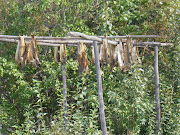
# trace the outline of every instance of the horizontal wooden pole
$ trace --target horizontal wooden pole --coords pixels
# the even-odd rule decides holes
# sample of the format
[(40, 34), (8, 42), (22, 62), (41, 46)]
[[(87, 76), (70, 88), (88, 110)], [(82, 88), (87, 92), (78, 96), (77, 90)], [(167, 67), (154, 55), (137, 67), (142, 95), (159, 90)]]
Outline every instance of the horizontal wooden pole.
[(72, 39), (70, 40), (75, 39), (73, 40), (78, 39), (76, 40), (81, 39), (83, 38), (79, 37), (40, 37), (36, 36), (35, 39), (40, 40), (68, 40)]
[(133, 46), (142, 47), (147, 47), (154, 46), (152, 47), (157, 46), (172, 46), (175, 44), (171, 43), (167, 43), (153, 42), (135, 42), (134, 41)]
[[(70, 32), (67, 34), (73, 37), (56, 37), (44, 36), (35, 36), (36, 39), (41, 40), (50, 40), (48, 39), (55, 40), (60, 39), (64, 40), (73, 39), (82, 39), (83, 36), (89, 36), (82, 33), (76, 32)], [(166, 38), (168, 37), (164, 37), (156, 35), (127, 35), (131, 38)], [(7, 38), (14, 39), (18, 39), (19, 36), (9, 35), (0, 35), (0, 38)], [(116, 38), (123, 39), (127, 38), (127, 36), (107, 36), (107, 39), (111, 39)], [(94, 36), (90, 36), (91, 40), (92, 38), (95, 39), (95, 40), (100, 42), (103, 40), (100, 38), (104, 38), (104, 36), (97, 36), (99, 37)], [(27, 39), (31, 39), (31, 36), (24, 36), (26, 40)], [(79, 34), (83, 35), (82, 34), (84, 35), (80, 37), (79, 38)], [(74, 37), (72, 36), (76, 36)], [(87, 37), (86, 38), (87, 40)]]
[(175, 44), (171, 43), (161, 43), (161, 46), (173, 46)]
[[(67, 45), (73, 44), (77, 44), (72, 46), (78, 46), (79, 43), (82, 42), (86, 44), (91, 44), (94, 42), (92, 41), (86, 40), (72, 41), (74, 40), (70, 41), (56, 41), (58, 42), (50, 41), (51, 42), (46, 41), (48, 42), (44, 41), (42, 42), (41, 40), (37, 40), (37, 44), (39, 45), (43, 45), (48, 46), (48, 44), (51, 46), (60, 46), (62, 44), (69, 44)], [(141, 47), (145, 47), (158, 46), (171, 46), (175, 44), (172, 43), (167, 43), (153, 42), (144, 42), (138, 43), (140, 42), (136, 43), (137, 42), (133, 43), (133, 46)]]
[[(77, 46), (81, 41), (85, 43), (86, 44), (92, 44), (93, 42), (94, 41), (84, 40), (70, 40), (68, 41), (64, 40), (66, 41), (58, 40), (60, 41), (46, 40), (37, 40), (37, 44), (40, 45), (49, 46), (47, 45), (52, 46), (60, 46), (62, 44), (68, 44), (70, 46)], [(158, 46), (172, 46), (175, 44), (171, 43), (167, 43), (153, 42), (135, 42), (134, 41), (133, 46), (142, 47)], [(18, 40), (16, 39), (10, 39), (0, 38), (0, 41), (9, 42), (19, 43), (18, 42)], [(29, 43), (29, 41), (25, 41), (28, 43)]]
[(18, 39), (10, 39), (4, 38), (0, 38), (0, 41), (9, 42), (11, 42), (18, 43)]
[(91, 40), (102, 42), (102, 38), (99, 38), (95, 36), (89, 36), (85, 34), (78, 32), (68, 32), (67, 36), (68, 35), (74, 37), (80, 37)]
[[(35, 36), (35, 39), (40, 40), (63, 40), (76, 39), (83, 39), (80, 37), (57, 37), (43, 36)], [(0, 40), (1, 38), (12, 39), (18, 39), (19, 37), (20, 36), (6, 35), (0, 35)], [(24, 36), (25, 39), (30, 39), (33, 37), (29, 36)]]
[[(61, 46), (63, 44), (61, 43), (55, 43), (57, 44), (49, 43), (37, 42), (37, 45), (46, 46), (53, 46), (51, 47)], [(68, 44), (68, 46), (74, 46), (74, 47), (79, 45), (77, 44), (70, 43), (72, 44)]]
[(129, 37), (134, 38), (164, 38), (162, 36), (154, 35), (129, 35)]
[[(102, 42), (103, 40), (103, 39), (95, 36), (91, 36), (78, 32), (68, 32), (68, 35), (78, 37), (80, 37), (90, 40)], [(115, 41), (108, 40), (108, 43), (113, 45), (117, 45), (119, 43)]]
[(94, 41), (86, 40), (37, 40), (37, 42), (41, 42), (52, 43), (56, 43), (69, 44), (80, 44), (78, 43), (82, 42), (86, 44), (92, 44), (93, 42)]
[[(107, 39), (111, 39), (115, 38), (124, 39), (127, 37), (125, 36), (106, 36)], [(104, 36), (97, 36), (100, 38), (104, 38)]]
[[(131, 38), (164, 38), (162, 36), (154, 35), (127, 35)], [(127, 36), (107, 36), (107, 39), (111, 39), (116, 38), (123, 39), (127, 38)], [(104, 36), (99, 36), (100, 38), (104, 38)]]
[(18, 39), (19, 36), (7, 35), (0, 35), (0, 38), (9, 38), (14, 39)]
[[(52, 44), (54, 43), (49, 43), (37, 42), (37, 45), (48, 46), (53, 46), (53, 47), (62, 45), (62, 43), (57, 44), (59, 43)], [(18, 40), (16, 39), (6, 39), (2, 38), (4, 39), (0, 38), (0, 41), (9, 42), (18, 43)], [(77, 43), (76, 43), (70, 42), (72, 43), (68, 43), (69, 46), (77, 46)], [(26, 43), (30, 43), (30, 41), (26, 41)], [(78, 41), (78, 43), (79, 43), (79, 42)]]

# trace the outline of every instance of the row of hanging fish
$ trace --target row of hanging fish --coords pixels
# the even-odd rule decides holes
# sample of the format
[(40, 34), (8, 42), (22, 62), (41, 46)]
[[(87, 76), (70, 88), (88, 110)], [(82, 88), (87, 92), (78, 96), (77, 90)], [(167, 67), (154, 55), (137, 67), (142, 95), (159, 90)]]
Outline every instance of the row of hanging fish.
[[(141, 63), (141, 61), (139, 57), (138, 49), (137, 47), (133, 47), (131, 38), (127, 37), (127, 38), (126, 42), (119, 41), (119, 44), (116, 46), (108, 44), (108, 41), (106, 37), (103, 40), (103, 44), (99, 45), (99, 59), (101, 63), (101, 65), (105, 65), (109, 64), (110, 66), (110, 71), (114, 71), (113, 70), (115, 66), (119, 66), (121, 71), (126, 71), (131, 69), (131, 65), (132, 63), (137, 61), (137, 62)], [(77, 54), (78, 52), (79, 73), (86, 72), (88, 69), (88, 63), (89, 63), (86, 50), (86, 45), (82, 42), (81, 41), (79, 46), (78, 44), (78, 49)], [(55, 47), (54, 57), (56, 62), (66, 63), (66, 45), (62, 45), (59, 47)], [(92, 48), (92, 59), (93, 63), (95, 61), (94, 52), (94, 48)]]
[[(136, 61), (139, 61), (137, 62), (141, 63), (141, 61), (139, 57), (138, 48), (132, 45), (132, 39), (128, 37), (127, 38), (126, 42), (119, 41), (118, 45), (117, 46), (108, 44), (108, 41), (105, 35), (105, 38), (103, 40), (103, 44), (99, 45), (99, 59), (101, 63), (101, 65), (105, 65), (109, 64), (110, 66), (110, 71), (113, 71), (113, 69), (115, 66), (119, 66), (120, 70), (125, 71), (130, 70), (131, 68), (131, 64)], [(94, 50), (92, 47), (92, 56), (93, 62), (95, 58), (94, 55)]]
[[(80, 42), (80, 45), (78, 47), (78, 53), (77, 51), (78, 55), (79, 71), (79, 73), (82, 73), (87, 71), (88, 67), (88, 59), (86, 51), (86, 46), (87, 45), (83, 44), (83, 42)], [(60, 45), (59, 47), (55, 47), (54, 50), (54, 55), (55, 61), (56, 63), (60, 62), (62, 63), (66, 63), (66, 45), (64, 44)]]
[[(108, 41), (106, 37), (103, 40), (103, 44), (99, 45), (99, 59), (101, 63), (101, 65), (105, 65), (109, 64), (110, 66), (110, 71), (114, 71), (113, 70), (115, 66), (119, 66), (120, 68), (120, 70), (126, 71), (131, 69), (131, 64), (136, 61), (139, 61), (137, 62), (141, 63), (141, 61), (139, 57), (138, 49), (137, 47), (133, 47), (131, 38), (127, 37), (127, 38), (126, 42), (119, 41), (119, 44), (116, 46), (108, 44)], [(81, 41), (79, 46), (78, 44), (78, 57), (79, 69), (79, 73), (86, 72), (88, 69), (88, 63), (89, 63), (86, 50), (86, 45), (82, 42)], [(56, 63), (60, 62), (62, 63), (66, 63), (66, 45), (64, 44), (60, 45), (62, 46), (56, 47), (55, 46), (54, 56)], [(94, 52), (94, 48), (92, 48), (92, 61), (95, 61)]]
[(24, 67), (27, 63), (28, 61), (28, 64), (35, 66), (38, 64), (42, 64), (41, 63), (38, 56), (37, 43), (35, 39), (34, 40), (34, 35), (32, 35), (32, 38), (30, 42), (28, 43), (25, 42), (24, 36), (19, 36), (16, 52), (15, 57), (16, 63), (17, 61), (18, 66), (20, 66)]
[[(119, 44), (116, 46), (108, 44), (108, 41), (106, 37), (105, 37), (102, 44), (98, 46), (99, 48), (99, 59), (101, 63), (101, 65), (105, 65), (109, 64), (110, 66), (110, 71), (114, 71), (113, 70), (115, 66), (119, 66), (120, 70), (124, 70), (125, 71), (131, 69), (131, 66), (132, 62), (137, 61), (141, 63), (138, 52), (137, 47), (133, 47), (132, 43), (132, 39), (128, 36), (126, 42), (119, 41)], [(33, 34), (32, 37), (29, 43), (25, 42), (24, 36), (19, 36), (19, 38), (15, 56), (15, 59), (19, 66), (25, 66), (27, 63), (31, 65), (36, 66), (37, 64), (41, 64), (38, 55), (37, 45), (37, 41), (35, 39)], [(79, 73), (86, 72), (88, 69), (88, 63), (89, 63), (86, 50), (86, 45), (82, 42), (81, 41), (79, 46), (78, 44), (78, 57), (79, 69)], [(54, 48), (54, 55), (55, 61), (56, 63), (60, 62), (62, 63), (66, 63), (66, 44), (63, 44), (59, 46)], [(93, 62), (95, 58), (94, 55), (94, 50), (92, 47), (92, 60)]]

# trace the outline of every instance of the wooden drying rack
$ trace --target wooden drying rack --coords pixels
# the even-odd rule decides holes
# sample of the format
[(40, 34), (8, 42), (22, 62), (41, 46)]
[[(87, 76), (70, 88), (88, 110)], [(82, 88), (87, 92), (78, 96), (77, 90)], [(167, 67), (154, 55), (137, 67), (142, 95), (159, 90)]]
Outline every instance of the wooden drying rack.
[[(82, 42), (85, 44), (93, 44), (93, 41), (97, 41), (97, 43), (102, 43), (104, 36), (89, 36), (82, 33), (76, 32), (69, 32), (68, 35), (68, 37), (58, 37), (40, 36), (35, 36), (36, 42), (37, 40), (37, 45), (48, 46), (59, 46), (62, 44), (66, 44), (70, 46), (75, 46), (79, 45), (80, 42)], [(124, 42), (125, 42), (128, 37), (131, 38), (162, 38), (161, 36), (153, 35), (129, 35), (125, 36), (107, 36), (108, 42), (108, 43), (112, 45), (117, 45), (118, 43), (118, 41), (113, 41), (108, 39), (121, 39), (123, 43)], [(133, 41), (133, 46), (141, 47), (154, 46), (168, 46), (173, 45), (172, 43), (168, 43), (152, 42), (137, 42)], [(0, 41), (11, 42), (18, 43), (19, 37), (19, 36), (4, 35), (0, 35)], [(30, 42), (30, 41), (32, 37), (30, 36), (24, 36), (25, 39), (27, 43)]]
[[(97, 78), (98, 92), (99, 106), (100, 118), (102, 134), (107, 135), (107, 131), (105, 118), (104, 107), (103, 92), (102, 85), (102, 81), (100, 72), (99, 53), (97, 44), (102, 43), (104, 36), (91, 36), (78, 32), (69, 32), (67, 37), (57, 37), (39, 36), (35, 36), (35, 40), (37, 41), (37, 45), (47, 46), (51, 46), (54, 47), (59, 46), (63, 44), (65, 44), (69, 46), (77, 46), (82, 42), (88, 46), (93, 44), (94, 48), (95, 59), (96, 71)], [(161, 46), (171, 46), (174, 44), (170, 43), (150, 42), (137, 42), (134, 40), (132, 40), (132, 45), (138, 47), (154, 47), (154, 62), (155, 82), (155, 91), (156, 111), (157, 131), (158, 134), (160, 132), (161, 124), (160, 103), (159, 79), (158, 62), (158, 47)], [(120, 41), (112, 40), (110, 39), (117, 39), (122, 41), (120, 42), (125, 42), (129, 38), (163, 38), (163, 37), (155, 35), (128, 35), (126, 36), (106, 36), (107, 40), (108, 38), (108, 43), (112, 45), (118, 45)], [(63, 94), (64, 100), (63, 104), (64, 110), (64, 116), (65, 124), (66, 126), (68, 122), (67, 115), (67, 103), (66, 96), (67, 98), (66, 81), (66, 75), (65, 66), (66, 65), (62, 64), (62, 70), (63, 90)], [(4, 35), (0, 35), (0, 41), (18, 43), (19, 37), (19, 36)], [(30, 36), (24, 36), (25, 39), (27, 43), (30, 42), (30, 41), (32, 37)], [(66, 132), (68, 132), (68, 130), (66, 127)]]

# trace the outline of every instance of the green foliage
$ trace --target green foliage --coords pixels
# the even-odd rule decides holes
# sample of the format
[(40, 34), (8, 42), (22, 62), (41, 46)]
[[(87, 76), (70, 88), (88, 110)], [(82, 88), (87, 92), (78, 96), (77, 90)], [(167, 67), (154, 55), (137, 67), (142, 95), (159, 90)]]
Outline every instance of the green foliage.
[[(33, 33), (40, 36), (65, 36), (68, 31), (78, 31), (90, 35), (101, 35), (105, 34), (112, 35), (139, 34), (154, 34), (169, 37), (164, 39), (156, 39), (156, 41), (165, 42), (172, 42), (175, 46), (169, 47), (159, 48), (159, 58), (160, 88), (161, 96), (162, 134), (171, 134), (175, 135), (180, 132), (179, 113), (179, 99), (180, 95), (179, 91), (180, 87), (180, 62), (179, 13), (180, 15), (179, 7), (180, 5), (179, 0), (175, 1), (167, 0), (160, 1), (138, 0), (119, 0), (113, 1), (107, 0), (103, 1), (93, 0), (88, 0), (84, 1), (80, 0), (73, 1), (45, 0), (31, 1), (27, 0), (19, 1), (5, 0), (0, 0), (0, 33), (12, 35), (29, 35)], [(16, 46), (11, 43), (0, 43), (0, 124), (2, 124), (2, 132), (8, 134), (43, 134), (51, 135), (66, 134), (65, 130), (68, 130), (69, 134), (97, 134), (101, 134), (100, 122), (99, 117), (96, 76), (94, 63), (90, 62), (88, 72), (79, 75), (78, 70), (78, 65), (76, 53), (76, 49), (68, 47), (67, 52), (68, 61), (66, 65), (67, 87), (68, 94), (67, 97), (68, 108), (67, 112), (68, 116), (68, 124), (65, 126), (63, 102), (63, 86), (61, 74), (61, 64), (55, 64), (52, 51), (54, 50), (49, 47), (38, 47), (42, 64), (37, 67), (27, 66), (23, 68), (18, 67), (15, 62), (14, 57)], [(117, 67), (113, 72), (109, 72), (109, 65), (101, 67), (102, 73), (106, 120), (109, 134), (155, 134), (156, 123), (154, 81), (153, 58), (153, 53), (148, 53), (154, 50), (150, 48), (141, 51), (142, 65), (136, 63), (132, 65), (132, 70), (122, 74)], [(88, 56), (91, 62), (91, 51), (88, 50)]]

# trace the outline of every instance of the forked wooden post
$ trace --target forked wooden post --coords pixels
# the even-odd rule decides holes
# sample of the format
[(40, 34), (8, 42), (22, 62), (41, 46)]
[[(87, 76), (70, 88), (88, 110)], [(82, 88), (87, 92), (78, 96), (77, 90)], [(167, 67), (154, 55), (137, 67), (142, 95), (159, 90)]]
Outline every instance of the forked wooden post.
[(66, 83), (66, 74), (65, 65), (66, 64), (62, 63), (62, 73), (63, 87), (63, 102), (64, 114), (65, 128), (65, 132), (68, 133), (67, 125), (68, 123), (67, 106), (67, 93), (66, 86), (67, 88)]
[(102, 85), (102, 81), (100, 71), (99, 55), (97, 44), (97, 41), (95, 41), (93, 42), (94, 50), (95, 57), (96, 73), (97, 78), (98, 94), (99, 105), (100, 119), (101, 125), (102, 135), (107, 135), (107, 131), (105, 118), (104, 107), (103, 92)]
[(154, 46), (154, 65), (155, 79), (155, 94), (156, 108), (156, 114), (157, 128), (157, 134), (161, 133), (160, 132), (161, 124), (161, 120), (160, 105), (160, 97), (159, 82), (159, 78), (158, 63), (158, 46)]

